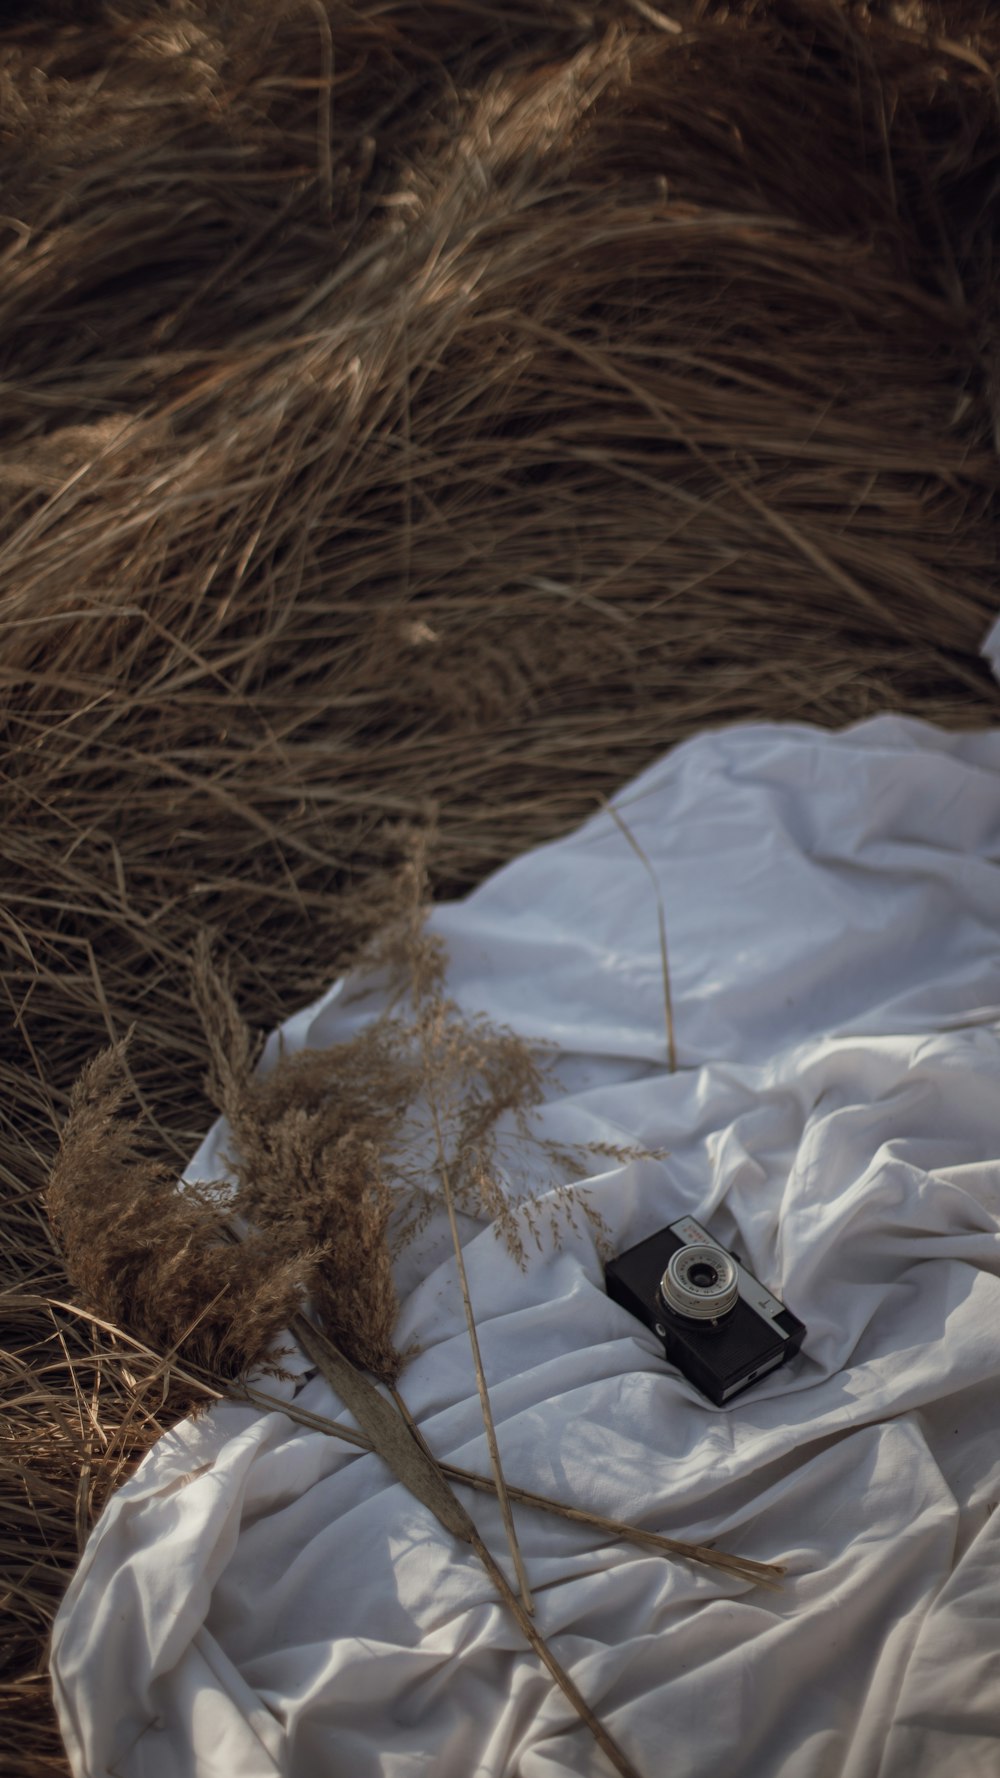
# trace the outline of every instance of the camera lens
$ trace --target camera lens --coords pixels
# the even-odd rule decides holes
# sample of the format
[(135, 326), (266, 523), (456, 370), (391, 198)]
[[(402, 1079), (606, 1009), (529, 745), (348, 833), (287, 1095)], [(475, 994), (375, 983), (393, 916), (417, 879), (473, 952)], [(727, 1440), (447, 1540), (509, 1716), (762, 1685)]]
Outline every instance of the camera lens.
[(738, 1276), (734, 1262), (723, 1250), (704, 1243), (697, 1243), (682, 1248), (673, 1254), (660, 1282), (660, 1294), (665, 1306), (688, 1319), (715, 1321), (728, 1314), (736, 1304), (739, 1295)]
[(718, 1282), (718, 1273), (715, 1267), (704, 1263), (698, 1263), (689, 1268), (688, 1277), (691, 1284), (699, 1288), (709, 1288)]

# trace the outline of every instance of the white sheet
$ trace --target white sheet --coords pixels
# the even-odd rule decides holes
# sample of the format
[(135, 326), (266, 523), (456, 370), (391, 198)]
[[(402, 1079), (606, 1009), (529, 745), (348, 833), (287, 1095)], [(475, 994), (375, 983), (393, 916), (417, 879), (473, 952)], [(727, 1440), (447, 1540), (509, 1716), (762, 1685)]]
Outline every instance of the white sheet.
[[(489, 1229), (470, 1228), (466, 1256), (506, 1467), (511, 1480), (685, 1538), (706, 1539), (790, 1569), (780, 1594), (752, 1588), (521, 1509), (517, 1520), (543, 1632), (645, 1777), (966, 1778), (1000, 1766), (1000, 1518), (1000, 1068), (1000, 734), (952, 736), (887, 716), (835, 736), (801, 727), (752, 726), (701, 735), (647, 771), (618, 801), (662, 882), (670, 939), (681, 1070), (667, 1076), (655, 904), (646, 875), (608, 815), (505, 868), (465, 902), (437, 913), (459, 1001), (564, 1049), (563, 1091), (544, 1110), (544, 1128), (566, 1141), (611, 1138), (670, 1150), (666, 1158), (603, 1166), (589, 1186), (621, 1249), (688, 1210), (709, 1223), (808, 1324), (804, 1353), (719, 1411), (665, 1364), (653, 1337), (607, 1298), (590, 1237), (575, 1235), (519, 1273)], [(57, 1701), (74, 1772), (132, 1778), (285, 1774), (292, 1778), (587, 1778), (609, 1770), (496, 1603), (480, 1567), (372, 1458), (273, 1414), (228, 1405), (164, 1438), (104, 1513), (58, 1619), (52, 1655)], [(483, 1469), (487, 1463), (453, 1264), (434, 1242), (404, 1269), (400, 1342), (419, 1345), (401, 1386), (437, 1454)], [(284, 1027), (288, 1045), (328, 1044), (352, 1027), (337, 989)], [(505, 1550), (495, 1502), (466, 1496), (494, 1551)], [(302, 1406), (336, 1416), (339, 1402), (315, 1377), (300, 1389)], [(195, 1163), (213, 1175), (224, 1133), (215, 1129)]]

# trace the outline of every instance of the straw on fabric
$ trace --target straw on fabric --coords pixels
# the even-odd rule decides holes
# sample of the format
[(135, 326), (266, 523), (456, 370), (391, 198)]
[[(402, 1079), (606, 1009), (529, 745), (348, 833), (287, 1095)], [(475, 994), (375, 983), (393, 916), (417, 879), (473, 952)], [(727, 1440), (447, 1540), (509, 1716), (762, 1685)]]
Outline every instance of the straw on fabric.
[(329, 45), (315, 4), (92, 4), (6, 11), (0, 36), (2, 215), (0, 296), (0, 569), (4, 1030), (0, 1178), (4, 1193), (5, 1577), (9, 1590), (5, 1707), (19, 1732), (9, 1771), (62, 1770), (41, 1667), (51, 1615), (94, 1511), (191, 1392), (164, 1362), (64, 1306), (73, 1300), (39, 1203), (74, 1079), (98, 1049), (136, 1027), (126, 1066), (152, 1147), (178, 1169), (205, 1131), (205, 1043), (187, 996), (186, 960), (202, 927), (237, 951), (238, 997), (252, 1023), (266, 1027), (324, 984), (370, 927), (405, 824), (436, 808), (435, 888), (452, 895), (525, 847), (562, 832), (663, 749), (708, 724), (763, 717), (840, 724), (888, 707), (952, 725), (995, 723), (999, 698), (977, 651), (996, 606), (997, 369), (990, 202), (999, 148), (994, 10), (966, 2), (862, 7), (821, 0), (676, 5), (330, 4)]

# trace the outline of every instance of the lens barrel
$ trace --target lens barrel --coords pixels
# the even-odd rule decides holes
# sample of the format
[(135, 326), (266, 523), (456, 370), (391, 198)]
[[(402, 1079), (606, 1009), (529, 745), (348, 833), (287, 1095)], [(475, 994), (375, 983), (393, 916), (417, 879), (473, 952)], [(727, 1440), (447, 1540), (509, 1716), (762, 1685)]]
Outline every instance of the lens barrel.
[(665, 1305), (676, 1313), (694, 1320), (718, 1320), (735, 1306), (739, 1295), (738, 1278), (735, 1264), (723, 1249), (704, 1243), (696, 1243), (681, 1248), (673, 1254), (660, 1281), (660, 1293)]

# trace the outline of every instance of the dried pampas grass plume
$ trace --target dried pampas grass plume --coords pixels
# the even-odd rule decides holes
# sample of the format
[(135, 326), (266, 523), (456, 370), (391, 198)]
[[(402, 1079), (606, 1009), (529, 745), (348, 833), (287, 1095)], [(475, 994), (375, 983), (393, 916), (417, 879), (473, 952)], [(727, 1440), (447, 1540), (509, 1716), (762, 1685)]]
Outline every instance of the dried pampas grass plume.
[[(419, 1232), (442, 1202), (445, 1177), (457, 1211), (488, 1224), (520, 1268), (525, 1269), (531, 1248), (541, 1249), (546, 1238), (557, 1244), (564, 1230), (587, 1224), (600, 1244), (608, 1237), (605, 1223), (578, 1182), (586, 1157), (596, 1154), (624, 1161), (639, 1151), (603, 1143), (575, 1149), (538, 1136), (535, 1114), (555, 1085), (556, 1051), (527, 1041), (510, 1028), (461, 1008), (446, 990), (447, 951), (443, 941), (427, 924), (431, 897), (427, 856), (434, 837), (424, 828), (399, 835), (404, 857), (398, 875), (397, 908), (360, 951), (352, 976), (355, 999), (383, 995), (388, 1003), (377, 1021), (395, 1053), (413, 1058), (420, 1082), (411, 1117), (401, 1126), (390, 1156), (402, 1215), (394, 1236), (400, 1246)], [(542, 1160), (545, 1186), (537, 1193), (527, 1184), (529, 1156)]]
[(398, 1046), (393, 1026), (377, 1023), (347, 1043), (282, 1057), (270, 1072), (254, 1073), (252, 1063), (256, 1047), (238, 1010), (227, 971), (213, 964), (207, 939), (200, 938), (193, 965), (194, 992), (210, 1053), (209, 1094), (229, 1123), (231, 1187), (226, 1202), (260, 1234), (302, 1254), (310, 1296), (328, 1335), (349, 1360), (384, 1381), (395, 1380), (402, 1362), (392, 1339), (397, 1310), (388, 1233), (394, 1205), (384, 1159), (418, 1087), (418, 1071)]
[(170, 1353), (222, 1377), (235, 1377), (269, 1361), (274, 1340), (298, 1309), (311, 1256), (271, 1231), (252, 1231), (237, 1249), (227, 1238), (225, 1213), (198, 1189), (179, 1190), (171, 1167), (144, 1152), (140, 1120), (123, 1109), (130, 1092), (122, 1044), (101, 1052), (83, 1071), (72, 1092), (67, 1119), (45, 1200), (72, 1281), (87, 1305), (161, 1353)]
[[(214, 963), (208, 938), (200, 936), (193, 963), (193, 992), (211, 1058), (206, 1090), (229, 1125), (228, 1180), (215, 1197), (248, 1224), (309, 1256), (308, 1289), (326, 1331), (345, 1356), (384, 1381), (395, 1381), (402, 1362), (391, 1338), (397, 1312), (391, 1260), (446, 1203), (491, 1227), (520, 1267), (527, 1265), (529, 1242), (539, 1247), (582, 1218), (600, 1239), (606, 1234), (601, 1216), (572, 1182), (581, 1174), (582, 1153), (537, 1138), (532, 1117), (549, 1087), (552, 1060), (511, 1031), (461, 1010), (445, 991), (446, 948), (427, 927), (426, 835), (411, 833), (396, 888), (394, 916), (362, 950), (349, 980), (356, 1000), (372, 999), (371, 1019), (349, 1038), (321, 1049), (282, 1054), (264, 1071), (254, 1068), (260, 1047), (239, 1012), (227, 967)], [(547, 1176), (540, 1196), (522, 1184), (523, 1155), (529, 1150), (542, 1158)]]

